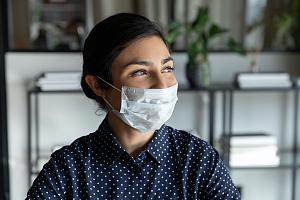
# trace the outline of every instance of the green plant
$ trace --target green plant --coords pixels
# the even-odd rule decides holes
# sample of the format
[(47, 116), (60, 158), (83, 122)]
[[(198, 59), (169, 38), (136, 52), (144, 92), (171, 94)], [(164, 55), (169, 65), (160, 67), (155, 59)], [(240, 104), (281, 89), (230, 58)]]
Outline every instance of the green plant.
[(273, 18), (273, 24), (275, 35), (275, 40), (278, 40), (278, 43), (282, 46), (283, 46), (287, 48), (300, 48), (300, 36), (299, 38), (300, 30), (299, 24), (300, 14), (300, 1), (298, 0), (292, 0), (282, 6), (282, 13), (280, 13), (280, 15)]
[[(222, 28), (216, 24), (209, 21), (209, 11), (207, 7), (200, 7), (194, 20), (187, 24), (183, 24), (177, 21), (171, 22), (168, 29), (168, 33), (166, 38), (168, 43), (173, 44), (177, 37), (184, 34), (187, 38), (187, 44), (188, 64), (195, 65), (204, 62), (202, 61), (207, 61), (207, 58), (211, 43), (212, 40), (226, 33), (227, 31), (226, 29)], [(227, 44), (228, 49), (243, 55), (246, 53), (244, 49), (240, 43), (235, 41), (232, 37), (229, 37)]]

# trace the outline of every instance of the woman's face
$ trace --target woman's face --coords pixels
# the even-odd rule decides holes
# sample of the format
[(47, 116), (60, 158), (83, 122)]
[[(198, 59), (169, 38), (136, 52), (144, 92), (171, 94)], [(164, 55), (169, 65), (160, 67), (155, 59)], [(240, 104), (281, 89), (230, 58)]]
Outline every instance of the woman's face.
[[(173, 60), (170, 56), (168, 49), (165, 44), (160, 37), (156, 36), (151, 36), (142, 38), (135, 41), (123, 50), (121, 52), (113, 62), (112, 65), (112, 78), (114, 86), (120, 89), (124, 86), (143, 88), (160, 89), (169, 87), (175, 85), (177, 81), (174, 72), (174, 64)], [(114, 89), (107, 90), (106, 98), (116, 109), (120, 110), (120, 92)]]

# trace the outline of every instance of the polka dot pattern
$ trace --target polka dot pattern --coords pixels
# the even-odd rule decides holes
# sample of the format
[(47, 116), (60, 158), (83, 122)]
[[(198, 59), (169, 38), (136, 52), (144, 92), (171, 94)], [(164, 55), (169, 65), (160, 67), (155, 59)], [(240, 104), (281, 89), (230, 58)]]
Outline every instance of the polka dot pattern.
[(240, 195), (233, 183), (230, 177), (229, 172), (223, 163), (215, 149), (206, 142), (184, 131), (177, 130), (165, 125), (155, 132), (154, 137), (145, 150), (135, 159), (128, 154), (121, 146), (116, 139), (107, 123), (107, 119), (105, 119), (96, 132), (80, 138), (76, 140), (70, 145), (62, 148), (51, 155), (51, 159), (45, 165), (28, 192), (26, 199), (91, 199), (95, 200), (110, 199), (178, 199), (237, 200), (241, 199)]

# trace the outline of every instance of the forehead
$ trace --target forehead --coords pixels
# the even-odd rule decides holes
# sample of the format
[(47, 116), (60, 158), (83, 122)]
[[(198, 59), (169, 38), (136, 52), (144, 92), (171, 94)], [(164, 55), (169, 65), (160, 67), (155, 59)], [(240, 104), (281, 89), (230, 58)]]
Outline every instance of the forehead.
[(123, 64), (122, 63), (134, 60), (143, 60), (156, 62), (156, 59), (162, 59), (167, 57), (170, 56), (169, 50), (164, 42), (160, 37), (156, 36), (148, 36), (150, 37), (146, 37), (138, 39), (129, 44), (126, 48), (123, 49), (113, 62), (112, 66)]

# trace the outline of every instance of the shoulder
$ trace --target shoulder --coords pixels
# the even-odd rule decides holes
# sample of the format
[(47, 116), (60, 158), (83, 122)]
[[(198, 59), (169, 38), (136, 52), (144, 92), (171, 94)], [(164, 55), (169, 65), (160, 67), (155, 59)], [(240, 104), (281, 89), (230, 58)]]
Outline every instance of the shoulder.
[(68, 191), (68, 188), (71, 187), (70, 180), (79, 179), (76, 177), (81, 177), (82, 172), (84, 168), (85, 163), (88, 158), (89, 153), (89, 149), (91, 149), (91, 142), (94, 137), (95, 132), (77, 139), (69, 145), (64, 146), (52, 153), (50, 160), (43, 166), (43, 168), (34, 182), (28, 193), (28, 198), (34, 197), (39, 193), (43, 199), (47, 199), (56, 195), (60, 195), (63, 200), (65, 195)]
[(64, 159), (62, 160), (68, 159), (68, 160), (72, 158), (72, 161), (74, 158), (78, 158), (87, 157), (92, 149), (95, 140), (99, 140), (98, 139), (96, 136), (97, 132), (95, 132), (78, 138), (71, 143), (72, 144), (66, 145), (64, 146), (52, 153), (51, 158), (56, 159), (60, 159), (58, 160)]
[(201, 149), (202, 151), (206, 152), (215, 152), (215, 149), (206, 141), (195, 135), (194, 135), (190, 132), (185, 131), (176, 129), (169, 126), (166, 126), (167, 129), (169, 134), (169, 138), (174, 141), (175, 144), (180, 148), (189, 148), (197, 150)]
[(178, 130), (171, 127), (167, 126), (167, 132), (170, 143), (171, 150), (176, 152), (176, 156), (179, 161), (184, 163), (187, 162), (192, 161), (202, 166), (204, 162), (205, 163), (209, 163), (209, 165), (215, 164), (220, 158), (219, 154), (218, 153), (209, 143), (194, 135), (186, 131), (182, 130)]
[(212, 174), (213, 174), (216, 169), (219, 169), (219, 167), (223, 167), (223, 162), (220, 157), (216, 149), (210, 145), (207, 141), (205, 141), (198, 137), (186, 131), (174, 129), (175, 128), (168, 127), (169, 138), (170, 142), (173, 146), (171, 148), (173, 152), (176, 152), (176, 159), (181, 166), (186, 166), (190, 169), (197, 169), (199, 173), (203, 175), (207, 178)]

